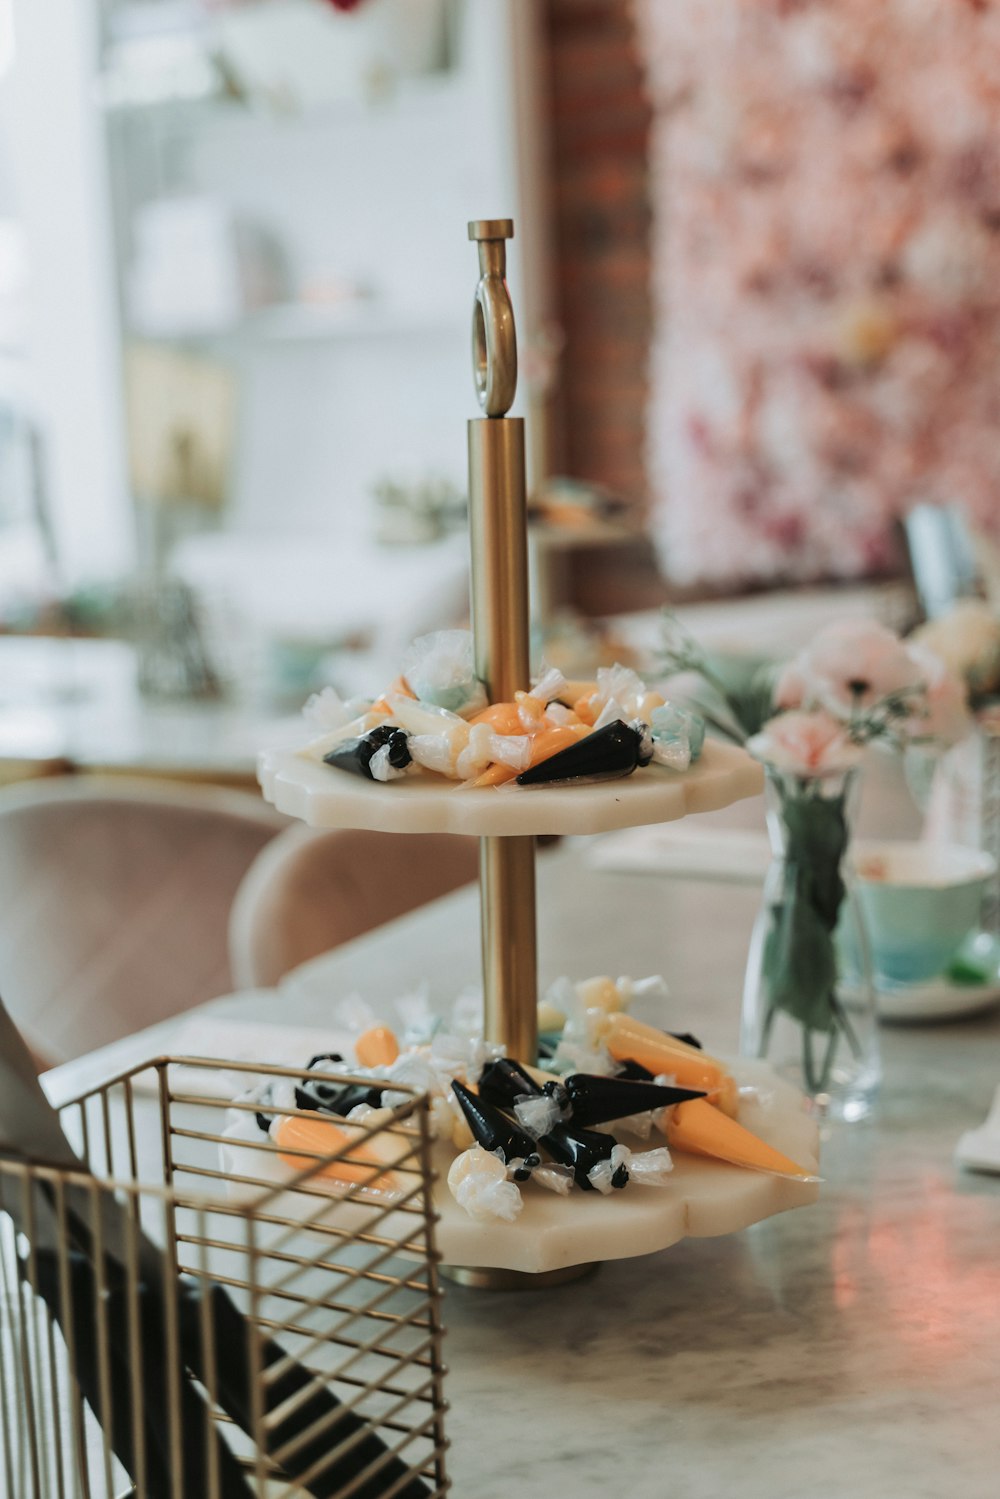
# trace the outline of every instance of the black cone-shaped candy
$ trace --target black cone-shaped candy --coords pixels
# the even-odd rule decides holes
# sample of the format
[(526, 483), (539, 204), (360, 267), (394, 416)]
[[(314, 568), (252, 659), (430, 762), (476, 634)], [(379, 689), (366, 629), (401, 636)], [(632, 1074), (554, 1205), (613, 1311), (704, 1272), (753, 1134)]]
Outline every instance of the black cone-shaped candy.
[[(589, 1178), (589, 1172), (602, 1161), (610, 1159), (612, 1151), (618, 1142), (609, 1135), (574, 1126), (556, 1125), (550, 1132), (541, 1138), (541, 1142), (557, 1162), (572, 1168), (575, 1181), (584, 1190), (597, 1190)], [(621, 1165), (612, 1177), (612, 1187), (623, 1188), (629, 1180), (627, 1169)]]
[(479, 1097), (502, 1109), (512, 1109), (518, 1099), (525, 1096), (539, 1096), (543, 1090), (517, 1060), (510, 1058), (502, 1058), (488, 1064), (483, 1070), (479, 1080)]
[(643, 737), (640, 731), (619, 719), (608, 724), (517, 775), (517, 783), (524, 786), (579, 779), (601, 779), (620, 778), (633, 773), (639, 764)]
[[(380, 1081), (370, 1086), (344, 1081), (332, 1073), (328, 1078), (303, 1079), (295, 1088), (295, 1102), (297, 1108), (327, 1112), (345, 1118), (354, 1107), (364, 1104), (378, 1108), (385, 1083)], [(308, 1064), (310, 1070), (325, 1060), (344, 1064), (345, 1070), (350, 1071), (339, 1052), (315, 1055)]]
[(624, 1080), (653, 1082), (655, 1074), (641, 1064), (632, 1059), (626, 1059), (620, 1065), (620, 1069), (616, 1076)]
[(486, 1150), (492, 1152), (499, 1150), (508, 1164), (517, 1159), (523, 1160), (525, 1166), (515, 1171), (515, 1180), (527, 1180), (532, 1168), (540, 1163), (541, 1159), (534, 1140), (522, 1130), (506, 1115), (479, 1095), (475, 1094), (454, 1079), (452, 1088), (476, 1142)]
[(403, 770), (412, 762), (408, 747), (408, 736), (402, 729), (381, 723), (363, 736), (342, 741), (323, 757), (325, 763), (345, 771), (374, 780), (370, 767), (371, 758), (380, 749), (388, 745), (388, 760), (393, 769)]
[(555, 1088), (561, 1088), (568, 1097), (572, 1112), (571, 1121), (573, 1128), (601, 1124), (706, 1096), (704, 1092), (657, 1084), (645, 1081), (579, 1073), (566, 1076)]

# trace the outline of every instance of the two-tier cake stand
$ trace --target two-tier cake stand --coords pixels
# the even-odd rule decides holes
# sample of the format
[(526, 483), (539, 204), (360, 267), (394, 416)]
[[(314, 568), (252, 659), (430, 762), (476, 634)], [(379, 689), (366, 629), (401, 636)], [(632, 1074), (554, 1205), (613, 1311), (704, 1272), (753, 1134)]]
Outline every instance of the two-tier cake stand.
[[(316, 827), (349, 827), (378, 831), (468, 834), (480, 837), (480, 900), (486, 1037), (522, 1060), (537, 1057), (535, 837), (546, 834), (585, 834), (669, 820), (722, 807), (760, 790), (761, 769), (740, 749), (709, 742), (697, 764), (681, 775), (654, 765), (626, 779), (596, 785), (467, 790), (429, 776), (385, 784), (355, 778), (290, 753), (268, 752), (261, 757), (260, 777), (265, 796), (275, 807)], [(659, 1250), (683, 1237), (726, 1233), (813, 1198), (815, 1187), (685, 1156), (665, 1188), (612, 1194), (574, 1193), (565, 1198), (542, 1192), (525, 1194), (525, 1208), (515, 1223), (477, 1223), (465, 1216), (439, 1181), (439, 1246), (445, 1262), (466, 1282), (485, 1285), (542, 1284), (577, 1273), (589, 1263)], [(506, 241), (514, 234), (511, 220), (471, 222), (468, 236), (478, 244), (480, 274), (473, 311), (473, 372), (483, 416), (468, 422), (472, 605), (476, 669), (491, 702), (510, 701), (530, 683), (524, 422), (508, 415), (518, 379), (514, 317), (506, 282)], [(744, 1121), (770, 1143), (807, 1166), (815, 1159), (815, 1133), (794, 1092), (757, 1063), (736, 1068), (740, 1082), (766, 1082), (769, 1106)], [(452, 1157), (440, 1146), (442, 1179)]]

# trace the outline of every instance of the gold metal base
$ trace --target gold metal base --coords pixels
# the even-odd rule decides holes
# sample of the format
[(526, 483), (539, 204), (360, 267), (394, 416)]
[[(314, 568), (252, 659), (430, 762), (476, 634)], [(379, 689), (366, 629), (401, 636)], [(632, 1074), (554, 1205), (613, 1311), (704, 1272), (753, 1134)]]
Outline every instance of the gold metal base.
[(483, 1290), (504, 1291), (542, 1290), (570, 1282), (596, 1272), (600, 1267), (598, 1262), (588, 1262), (537, 1273), (526, 1272), (497, 1267), (478, 1267), (456, 1266), (443, 1264), (439, 1266), (439, 1273), (444, 1277), (464, 1287)]

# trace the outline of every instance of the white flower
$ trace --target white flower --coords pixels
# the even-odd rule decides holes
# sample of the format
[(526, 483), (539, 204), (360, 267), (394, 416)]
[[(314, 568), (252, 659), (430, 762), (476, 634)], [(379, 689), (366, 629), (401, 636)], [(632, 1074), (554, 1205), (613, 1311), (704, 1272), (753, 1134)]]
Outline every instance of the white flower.
[(751, 755), (775, 769), (804, 777), (820, 776), (845, 770), (860, 762), (861, 748), (852, 741), (844, 727), (832, 714), (821, 709), (812, 711), (789, 711), (769, 720), (760, 732), (749, 740), (746, 747)]
[(897, 636), (874, 620), (850, 619), (836, 622), (824, 628), (785, 670), (777, 686), (777, 701), (782, 705), (824, 708), (840, 717), (857, 713), (889, 698), (920, 690), (921, 670)]
[(911, 644), (928, 649), (955, 674), (966, 679), (976, 692), (988, 692), (1000, 685), (1000, 622), (986, 603), (971, 599), (958, 602), (948, 614), (928, 622), (917, 629), (910, 638)]

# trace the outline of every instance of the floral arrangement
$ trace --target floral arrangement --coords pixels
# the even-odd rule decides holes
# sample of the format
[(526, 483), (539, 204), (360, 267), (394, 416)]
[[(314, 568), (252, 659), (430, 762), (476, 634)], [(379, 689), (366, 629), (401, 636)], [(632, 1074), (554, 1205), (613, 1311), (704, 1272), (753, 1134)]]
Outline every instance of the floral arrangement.
[(840, 996), (836, 935), (846, 899), (843, 866), (848, 847), (851, 783), (865, 745), (879, 740), (895, 746), (955, 743), (966, 735), (971, 725), (964, 686), (953, 671), (921, 641), (902, 640), (874, 620), (848, 620), (831, 624), (784, 667), (760, 667), (734, 689), (673, 617), (668, 617), (665, 653), (667, 669), (687, 673), (687, 694), (698, 699), (700, 711), (717, 728), (740, 741), (767, 768), (779, 863), (765, 898), (760, 955), (762, 992), (756, 1048), (766, 1054), (776, 1017), (785, 1013), (801, 1026), (801, 1078), (813, 1096), (828, 1092), (842, 1038), (860, 1063), (862, 1049)]
[(975, 712), (994, 705), (1000, 688), (1000, 618), (989, 603), (976, 599), (964, 599), (955, 603), (949, 612), (920, 626), (911, 637), (912, 646), (931, 654), (956, 678), (965, 684), (970, 708)]
[(865, 575), (893, 565), (893, 522), (918, 501), (958, 503), (976, 523), (996, 532), (1000, 453), (994, 434), (1000, 339), (1000, 145), (996, 132), (995, 58), (1000, 50), (1000, 8), (993, 4), (914, 4), (912, 0), (837, 0), (837, 4), (791, 4), (784, 0), (638, 0), (638, 35), (655, 113), (651, 145), (654, 293), (660, 312), (652, 353), (648, 435), (651, 483), (661, 502), (659, 537), (665, 568), (675, 580), (720, 583)]

